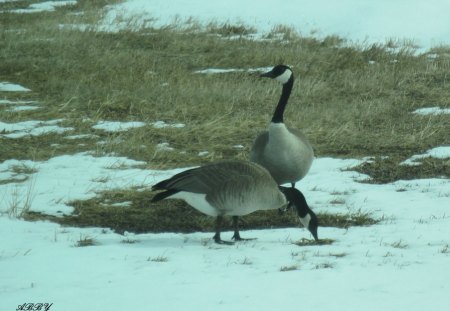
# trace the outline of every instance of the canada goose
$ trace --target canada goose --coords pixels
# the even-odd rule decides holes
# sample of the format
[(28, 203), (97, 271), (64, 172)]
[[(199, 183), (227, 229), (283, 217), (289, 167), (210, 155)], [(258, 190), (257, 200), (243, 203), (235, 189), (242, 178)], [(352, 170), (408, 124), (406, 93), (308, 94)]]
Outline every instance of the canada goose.
[(207, 215), (216, 217), (216, 232), (213, 238), (217, 244), (234, 244), (222, 241), (220, 235), (222, 222), (225, 215), (233, 216), (234, 235), (233, 240), (244, 240), (240, 237), (238, 225), (238, 217), (258, 210), (279, 209), (287, 205), (286, 198), (267, 170), (258, 164), (247, 161), (234, 160), (208, 164), (200, 167), (186, 170), (158, 183), (152, 187), (152, 190), (166, 190), (153, 196), (152, 202), (156, 202), (166, 198), (177, 199), (182, 199), (199, 211)]
[(292, 205), (296, 207), (297, 214), (302, 225), (310, 231), (316, 241), (318, 241), (318, 221), (317, 217), (314, 212), (310, 209), (302, 192), (295, 188), (291, 187), (285, 187), (279, 186), (280, 189), (284, 194), (289, 202), (287, 208), (290, 208)]
[(253, 144), (250, 157), (251, 161), (258, 163), (268, 170), (279, 185), (289, 183), (294, 187), (296, 182), (302, 179), (310, 169), (314, 155), (313, 150), (306, 136), (299, 130), (286, 127), (283, 118), (286, 106), (293, 87), (294, 77), (291, 68), (285, 65), (277, 65), (270, 71), (259, 76), (275, 79), (283, 85), (282, 89), (282, 93), (273, 115), (271, 122), (267, 130), (257, 136)]

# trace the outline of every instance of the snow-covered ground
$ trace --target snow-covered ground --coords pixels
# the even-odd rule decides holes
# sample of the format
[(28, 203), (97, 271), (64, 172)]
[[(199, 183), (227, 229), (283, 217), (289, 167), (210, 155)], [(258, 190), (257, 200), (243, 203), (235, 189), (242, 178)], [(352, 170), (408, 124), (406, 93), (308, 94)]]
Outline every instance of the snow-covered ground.
[[(362, 183), (368, 177), (352, 171), (351, 167), (370, 160), (317, 158), (308, 176), (298, 184), (315, 212), (352, 213), (360, 211), (382, 220), (378, 225), (345, 229), (319, 227), (319, 237), (335, 240), (331, 245), (313, 246), (299, 246), (292, 243), (311, 236), (305, 229), (297, 228), (244, 231), (243, 236), (258, 239), (232, 246), (220, 246), (211, 242), (212, 233), (179, 234), (175, 233), (118, 235), (107, 229), (62, 227), (50, 222), (26, 222), (8, 215), (18, 213), (24, 208), (55, 215), (70, 213), (73, 209), (66, 204), (71, 200), (92, 198), (100, 190), (141, 186), (146, 187), (181, 170), (152, 171), (139, 168), (141, 162), (119, 157), (95, 157), (87, 152), (55, 157), (44, 162), (8, 160), (0, 164), (0, 310), (13, 310), (26, 303), (50, 303), (50, 310), (180, 310), (329, 310), (333, 309), (358, 310), (449, 310), (450, 303), (450, 179), (442, 178), (402, 181), (381, 185)], [(221, 22), (239, 20), (265, 32), (278, 23), (296, 26), (305, 33), (318, 28), (321, 34), (337, 33), (355, 40), (367, 38), (378, 40), (380, 36), (415, 38), (425, 45), (449, 40), (450, 19), (446, 18), (450, 3), (444, 1), (340, 1), (290, 2), (280, 7), (280, 2), (247, 0), (218, 2), (196, 0), (154, 1), (132, 0), (110, 8), (112, 14), (139, 12), (141, 16), (156, 17), (160, 23), (170, 22), (177, 13), (182, 18), (193, 16), (205, 22), (211, 19)], [(70, 139), (81, 138), (71, 133), (72, 129), (59, 127), (60, 119), (43, 122), (30, 120), (17, 123), (0, 123), (0, 135), (7, 139), (56, 132)], [(28, 87), (0, 81), (0, 109), (39, 103), (8, 99), (10, 92), (29, 91)], [(436, 146), (425, 153), (412, 157), (404, 165), (419, 165), (424, 157), (450, 159), (449, 146)], [(104, 131), (124, 131), (146, 123), (100, 122), (93, 126)], [(449, 113), (446, 108), (431, 107), (414, 112), (432, 119), (435, 115)], [(184, 124), (169, 124), (155, 120), (153, 127), (173, 127), (183, 130)], [(86, 247), (78, 247), (77, 242), (91, 237), (96, 244)], [(223, 239), (231, 238), (231, 233), (224, 232)], [(241, 142), (236, 141), (236, 148), (242, 148)]]
[[(354, 42), (382, 43), (389, 39), (410, 40), (423, 49), (442, 44), (450, 45), (450, 1), (444, 0), (432, 0), (428, 1), (414, 0), (344, 0), (340, 1), (326, 0), (310, 1), (306, 0), (288, 1), (266, 0), (262, 1), (246, 0), (213, 1), (197, 0), (175, 0), (171, 1), (159, 0), (128, 0), (112, 7), (106, 19), (107, 25), (118, 16), (134, 17), (137, 24), (151, 21), (160, 27), (174, 22), (182, 23), (192, 18), (197, 22), (205, 24), (210, 22), (242, 24), (254, 27), (258, 32), (270, 32), (274, 26), (281, 25), (290, 26), (305, 35), (313, 34), (317, 36), (338, 35)], [(121, 26), (115, 24), (112, 28)]]
[[(212, 233), (178, 234), (174, 233), (117, 235), (109, 230), (97, 228), (68, 228), (45, 222), (28, 222), (0, 216), (0, 234), (2, 241), (0, 248), (0, 310), (10, 310), (26, 302), (49, 302), (54, 310), (78, 310), (84, 306), (92, 310), (126, 310), (144, 306), (152, 310), (177, 310), (183, 308), (201, 310), (270, 310), (281, 307), (285, 310), (327, 310), (341, 306), (348, 310), (422, 310), (430, 305), (439, 310), (446, 310), (450, 305), (450, 264), (450, 180), (434, 179), (402, 181), (384, 185), (374, 185), (358, 182), (368, 177), (348, 170), (361, 161), (326, 158), (315, 159), (311, 172), (300, 185), (314, 210), (345, 213), (371, 212), (373, 217), (383, 219), (380, 224), (367, 227), (354, 227), (347, 229), (319, 228), (320, 237), (336, 240), (330, 245), (301, 247), (292, 243), (304, 238), (310, 238), (308, 231), (299, 228), (245, 231), (241, 234), (258, 240), (222, 247), (211, 242)], [(20, 208), (29, 203), (32, 210), (53, 214), (71, 211), (66, 204), (71, 199), (93, 197), (98, 190), (149, 185), (178, 171), (149, 171), (132, 167), (139, 162), (113, 157), (93, 157), (88, 154), (55, 157), (43, 163), (9, 160), (0, 165), (0, 180), (16, 178), (17, 182), (0, 185), (1, 210), (5, 211), (14, 203)], [(33, 168), (31, 174), (15, 174), (12, 168), (20, 165)], [(77, 242), (87, 238), (94, 238), (95, 246), (77, 247)], [(231, 238), (231, 232), (224, 232), (223, 238)]]

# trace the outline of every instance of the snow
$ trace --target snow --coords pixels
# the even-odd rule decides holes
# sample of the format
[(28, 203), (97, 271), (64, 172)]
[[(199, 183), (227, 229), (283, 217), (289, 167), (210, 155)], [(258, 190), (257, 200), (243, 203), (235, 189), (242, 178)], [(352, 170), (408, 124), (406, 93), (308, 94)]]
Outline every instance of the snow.
[(73, 135), (65, 136), (66, 139), (70, 139), (75, 140), (73, 139), (78, 139), (93, 138), (91, 139), (99, 138), (99, 136), (98, 135), (90, 134), (80, 134), (76, 135)]
[[(270, 310), (281, 305), (287, 310), (297, 310), (300, 304), (304, 310), (328, 310), (338, 305), (345, 305), (346, 310), (423, 310), (432, 302), (433, 307), (444, 310), (450, 305), (449, 261), (450, 209), (450, 180), (436, 179), (400, 181), (382, 186), (358, 182), (368, 177), (348, 170), (362, 160), (319, 158), (314, 163), (311, 172), (300, 185), (314, 210), (346, 213), (360, 210), (369, 211), (377, 218), (385, 217), (381, 224), (345, 229), (319, 227), (320, 238), (331, 238), (336, 241), (332, 245), (300, 247), (292, 243), (303, 237), (310, 238), (306, 229), (293, 228), (243, 231), (242, 236), (258, 239), (232, 246), (215, 245), (211, 240), (212, 233), (116, 234), (107, 229), (62, 227), (48, 222), (26, 222), (4, 216), (0, 218), (0, 234), (3, 238), (0, 253), (2, 282), (0, 286), (0, 309), (8, 310), (26, 302), (53, 302), (53, 309), (79, 310), (83, 304), (89, 304), (90, 310), (120, 310), (150, 304), (154, 310), (177, 310), (183, 307), (205, 310)], [(1, 178), (5, 178), (13, 165), (22, 165), (36, 168), (26, 181), (0, 185), (0, 197), (4, 198), (0, 210), (6, 211), (12, 196), (22, 197), (24, 193), (30, 193), (31, 210), (58, 215), (72, 211), (67, 204), (70, 200), (92, 198), (98, 190), (147, 186), (180, 171), (152, 171), (132, 167), (143, 163), (119, 157), (96, 157), (83, 153), (53, 158), (45, 162), (8, 160), (0, 165)], [(345, 202), (341, 208), (329, 203), (338, 192)], [(87, 238), (94, 239), (95, 245), (87, 247), (77, 247), (77, 242)], [(225, 231), (223, 238), (230, 238), (233, 233)]]
[[(108, 132), (119, 132), (126, 131), (131, 128), (136, 128), (145, 126), (146, 124), (145, 122), (135, 121), (128, 122), (116, 121), (100, 121), (91, 128), (102, 130)], [(159, 128), (160, 129), (169, 127), (174, 128), (181, 128), (185, 127), (185, 124), (179, 123), (170, 124), (163, 121), (157, 121), (149, 123), (151, 125), (155, 128)]]
[(15, 105), (15, 106), (5, 110), (8, 111), (17, 112), (24, 111), (35, 110), (41, 108), (38, 106), (33, 106), (28, 104), (36, 104), (36, 102), (32, 101), (13, 101), (5, 99), (1, 100), (0, 101), (0, 107), (1, 109), (1, 105), (10, 106)]
[(435, 115), (446, 114), (450, 114), (450, 108), (431, 107), (426, 107), (428, 108), (424, 108), (416, 109), (413, 113), (420, 115)]
[(450, 146), (443, 146), (434, 148), (428, 150), (425, 154), (415, 155), (401, 163), (403, 165), (419, 165), (421, 164), (418, 160), (429, 157), (440, 159), (446, 159), (450, 158)]
[(24, 106), (16, 106), (12, 108), (8, 109), (8, 111), (16, 112), (25, 111), (35, 110), (40, 108), (41, 107), (26, 105), (22, 105)]
[[(13, 216), (24, 209), (59, 216), (72, 213), (71, 201), (91, 198), (103, 190), (147, 187), (182, 170), (156, 171), (141, 168), (148, 163), (115, 156), (96, 157), (87, 152), (54, 157), (46, 161), (8, 159), (0, 164), (0, 310), (13, 310), (25, 303), (52, 303), (51, 310), (132, 310), (136, 309), (167, 310), (193, 309), (200, 310), (328, 310), (343, 308), (349, 311), (372, 310), (400, 310), (419, 311), (430, 308), (446, 311), (450, 306), (450, 237), (450, 180), (446, 178), (403, 180), (381, 185), (364, 183), (368, 176), (356, 172), (351, 168), (369, 159), (347, 159), (317, 158), (306, 178), (298, 184), (314, 211), (345, 214), (368, 213), (382, 222), (371, 226), (342, 229), (319, 226), (319, 237), (333, 239), (332, 245), (299, 246), (292, 243), (311, 236), (307, 230), (299, 228), (273, 229), (243, 231), (242, 236), (258, 239), (230, 246), (217, 245), (211, 242), (212, 233), (157, 233), (119, 235), (106, 228), (83, 228), (65, 227), (49, 222), (27, 222)], [(159, 25), (167, 24), (177, 16), (183, 20), (191, 16), (202, 22), (241, 22), (254, 26), (259, 32), (266, 32), (279, 23), (291, 25), (305, 34), (318, 30), (320, 35), (339, 34), (351, 40), (380, 41), (386, 38), (412, 38), (426, 47), (448, 41), (450, 30), (449, 1), (368, 1), (345, 0), (337, 2), (324, 0), (287, 2), (266, 1), (232, 0), (226, 2), (193, 0), (154, 1), (130, 0), (110, 7), (106, 22), (121, 14), (148, 19), (155, 16)], [(12, 124), (0, 122), (0, 136), (9, 138), (43, 134), (51, 130), (63, 134), (71, 129), (57, 126), (62, 120), (36, 121), (31, 120)], [(173, 127), (182, 130), (186, 124), (157, 121), (149, 123), (102, 121), (93, 126), (104, 131), (122, 131), (147, 124), (159, 128)], [(414, 156), (408, 161), (415, 163), (424, 157), (449, 158), (450, 146), (437, 146), (423, 154)], [(30, 91), (24, 86), (1, 81), (0, 92)], [(77, 247), (78, 241), (91, 237), (96, 244), (86, 247)], [(24, 104), (3, 99), (0, 104), (9, 105)], [(65, 138), (74, 139), (96, 136), (72, 135)], [(224, 232), (222, 237), (230, 240), (232, 232)], [(434, 107), (431, 114), (446, 109)], [(234, 148), (245, 148), (237, 142)], [(198, 156), (209, 154), (205, 151)]]
[(5, 123), (0, 121), (0, 133), (8, 133), (6, 134), (0, 134), (0, 137), (15, 138), (21, 138), (27, 136), (37, 136), (52, 133), (61, 133), (73, 130), (73, 128), (67, 127), (62, 127), (55, 125), (63, 120), (59, 120), (39, 121), (33, 121), (35, 120), (12, 123)]
[(237, 68), (209, 68), (201, 70), (194, 71), (194, 73), (201, 74), (220, 74), (224, 73), (245, 72), (250, 72), (248, 73), (257, 72), (265, 72), (269, 71), (274, 67), (260, 67), (258, 68), (243, 69)]
[(35, 103), (37, 102), (31, 101), (20, 101), (22, 100), (13, 101), (5, 99), (1, 99), (3, 100), (0, 100), (0, 105), (13, 105), (30, 104)]
[(108, 132), (119, 132), (126, 131), (131, 128), (135, 128), (145, 126), (145, 122), (130, 122), (110, 121), (100, 121), (91, 128), (102, 130)]
[(152, 173), (130, 168), (143, 163), (120, 157), (95, 157), (86, 153), (55, 157), (45, 162), (39, 162), (10, 160), (3, 162), (0, 166), (0, 177), (7, 179), (15, 176), (12, 172), (14, 167), (21, 166), (32, 168), (34, 172), (28, 175), (27, 182), (23, 183), (12, 183), (0, 185), (0, 198), (5, 198), (0, 205), (0, 211), (6, 211), (11, 202), (20, 199), (24, 200), (31, 196), (30, 211), (43, 212), (52, 215), (70, 214), (74, 209), (67, 204), (72, 200), (79, 199), (88, 199), (94, 197), (98, 191), (111, 190), (122, 187), (143, 186), (153, 182)]
[(45, 1), (43, 2), (30, 4), (28, 8), (24, 9), (21, 9), (11, 10), (7, 12), (16, 13), (33, 13), (46, 12), (50, 12), (55, 11), (57, 7), (69, 5), (74, 5), (78, 2), (76, 1), (64, 1), (58, 0), (60, 1)]
[(172, 147), (171, 147), (169, 143), (165, 142), (161, 143), (160, 143), (156, 145), (157, 150), (162, 151), (172, 151), (176, 149)]
[(130, 27), (129, 23), (117, 23), (117, 17), (133, 18), (136, 25), (141, 25), (151, 23), (159, 27), (175, 22), (181, 24), (192, 18), (201, 24), (206, 24), (212, 22), (248, 25), (263, 33), (269, 32), (277, 25), (291, 26), (305, 35), (313, 34), (317, 36), (338, 35), (344, 37), (353, 42), (383, 42), (390, 39), (399, 40), (411, 40), (424, 49), (443, 44), (450, 44), (450, 20), (447, 13), (450, 9), (450, 2), (446, 0), (431, 0), (426, 2), (418, 0), (368, 0), (364, 1), (352, 0), (335, 1), (329, 0), (322, 0), (312, 1), (302, 0), (285, 2), (281, 3), (275, 0), (256, 1), (252, 0), (207, 1), (203, 0), (176, 0), (168, 2), (164, 0), (129, 0), (111, 7), (103, 23), (111, 30), (117, 30), (123, 27)]
[(157, 122), (153, 122), (152, 125), (155, 128), (165, 128), (169, 127), (174, 128), (184, 128), (185, 126), (185, 124), (181, 123), (177, 123), (171, 124), (167, 123), (164, 121), (155, 121)]
[(27, 92), (31, 90), (29, 89), (28, 89), (18, 84), (11, 83), (7, 82), (0, 82), (0, 92)]

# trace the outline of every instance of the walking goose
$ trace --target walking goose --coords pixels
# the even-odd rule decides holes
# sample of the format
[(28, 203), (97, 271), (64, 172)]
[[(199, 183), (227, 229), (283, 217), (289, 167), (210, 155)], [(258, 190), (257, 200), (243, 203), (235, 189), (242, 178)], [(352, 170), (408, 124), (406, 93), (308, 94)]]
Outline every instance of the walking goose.
[(257, 136), (252, 147), (250, 157), (251, 161), (260, 164), (268, 170), (279, 185), (289, 183), (294, 187), (296, 182), (302, 179), (310, 169), (314, 155), (313, 150), (306, 136), (299, 130), (286, 127), (283, 117), (285, 109), (293, 87), (294, 77), (292, 69), (285, 65), (277, 65), (270, 71), (259, 76), (275, 79), (283, 85), (282, 89), (282, 93), (273, 115), (271, 122), (267, 130)]
[(165, 199), (182, 199), (199, 211), (207, 215), (216, 217), (216, 232), (213, 238), (217, 244), (234, 244), (230, 242), (222, 241), (220, 236), (223, 217), (229, 215), (233, 217), (234, 234), (233, 239), (237, 241), (242, 240), (239, 233), (238, 222), (238, 217), (258, 210), (279, 209), (287, 205), (286, 196), (280, 190), (268, 171), (260, 165), (247, 161), (234, 160), (208, 164), (200, 167), (186, 170), (158, 183), (152, 187), (152, 190), (166, 190), (153, 196), (152, 203)]

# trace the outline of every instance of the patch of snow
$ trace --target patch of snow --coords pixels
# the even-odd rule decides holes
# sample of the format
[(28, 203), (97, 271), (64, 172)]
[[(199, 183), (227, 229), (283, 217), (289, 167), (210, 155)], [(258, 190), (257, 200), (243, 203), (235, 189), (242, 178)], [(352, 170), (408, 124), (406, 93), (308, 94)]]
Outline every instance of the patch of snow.
[(416, 109), (413, 113), (420, 115), (435, 115), (446, 114), (450, 114), (450, 108), (431, 107), (427, 108), (424, 108)]
[(24, 9), (19, 9), (7, 11), (7, 12), (12, 13), (31, 13), (50, 12), (55, 11), (57, 7), (72, 5), (76, 5), (78, 1), (45, 1), (43, 2), (30, 4), (28, 8)]
[(23, 105), (25, 106), (16, 106), (12, 108), (8, 109), (8, 111), (16, 112), (25, 111), (36, 110), (42, 108), (38, 106)]
[(208, 155), (210, 153), (207, 151), (202, 151), (198, 153), (198, 156), (203, 157)]
[(156, 150), (163, 151), (172, 151), (176, 149), (172, 147), (170, 147), (169, 143), (165, 142), (157, 144), (156, 148), (158, 149)]
[(142, 127), (146, 125), (146, 123), (142, 122), (135, 121), (131, 122), (111, 121), (99, 121), (96, 125), (92, 126), (92, 128), (105, 131), (108, 132), (121, 132), (129, 130), (127, 129)]
[(0, 92), (26, 92), (31, 91), (31, 90), (20, 85), (7, 82), (0, 82)]
[(138, 29), (142, 25), (161, 27), (174, 23), (179, 24), (197, 22), (201, 25), (206, 25), (211, 22), (244, 25), (254, 28), (261, 33), (269, 33), (278, 25), (291, 26), (304, 35), (311, 35), (322, 37), (337, 35), (346, 38), (350, 41), (371, 44), (375, 42), (386, 42), (393, 38), (401, 40), (411, 41), (426, 49), (431, 47), (450, 43), (450, 20), (445, 12), (450, 12), (450, 2), (443, 0), (432, 0), (426, 3), (418, 0), (409, 1), (369, 0), (365, 1), (347, 0), (336, 2), (328, 0), (309, 1), (305, 0), (293, 1), (280, 5), (279, 1), (271, 0), (258, 1), (250, 0), (231, 0), (226, 2), (198, 0), (187, 1), (181, 0), (174, 0), (169, 3), (163, 0), (155, 0), (150, 2), (146, 0), (129, 0), (110, 6), (103, 23), (103, 30), (116, 31), (131, 26), (120, 20), (131, 18)]
[(214, 74), (223, 73), (238, 72), (242, 72), (245, 70), (243, 69), (227, 69), (211, 68), (207, 68), (209, 69), (199, 70), (198, 70), (193, 73), (204, 74)]
[(421, 164), (418, 160), (429, 157), (440, 159), (445, 159), (450, 158), (450, 146), (441, 146), (428, 150), (426, 153), (412, 156), (412, 157), (402, 162), (401, 161), (401, 165), (409, 165), (416, 166)]
[(219, 74), (226, 73), (243, 72), (247, 72), (251, 73), (256, 72), (266, 72), (270, 71), (273, 67), (273, 66), (269, 67), (262, 67), (246, 69), (234, 68), (209, 68), (201, 70), (194, 71), (194, 73), (201, 74)]
[(27, 131), (16, 132), (8, 134), (3, 134), (2, 136), (13, 139), (22, 138), (28, 136), (39, 136), (52, 133), (61, 134), (67, 131), (75, 130), (73, 129), (75, 128), (67, 127), (67, 128), (56, 126), (40, 126)]
[(93, 138), (91, 139), (99, 138), (99, 136), (98, 135), (90, 134), (79, 134), (77, 135), (71, 135), (64, 137), (67, 139), (72, 139), (72, 140), (76, 139)]
[(0, 98), (0, 105), (21, 105), (32, 104), (36, 104), (36, 102), (34, 101), (23, 101), (19, 100), (17, 101), (13, 101), (5, 99), (1, 100)]
[[(36, 173), (29, 174), (27, 182), (0, 184), (0, 197), (5, 199), (0, 201), (0, 214), (6, 211), (15, 197), (24, 200), (30, 195), (30, 211), (46, 213), (52, 215), (70, 214), (74, 209), (67, 204), (72, 200), (93, 198), (98, 191), (116, 189), (116, 188), (148, 185), (154, 182), (153, 173), (130, 167), (145, 163), (121, 157), (94, 157), (85, 152), (80, 154), (59, 156), (44, 162), (38, 162), (26, 161), (25, 164), (36, 169)], [(8, 160), (0, 165), (0, 180), (10, 178), (13, 174), (10, 167), (23, 163), (16, 160)]]
[(18, 167), (19, 168), (33, 168), (34, 170), (35, 164), (33, 161), (25, 160), (7, 160), (1, 163), (0, 164), (0, 182), (3, 180), (14, 180), (20, 182), (27, 179), (29, 177), (25, 174), (20, 172), (21, 170), (17, 173), (14, 168)]
[(428, 150), (425, 154), (435, 158), (444, 159), (450, 158), (450, 146), (441, 146)]
[(167, 123), (164, 121), (155, 121), (157, 122), (153, 122), (152, 124), (154, 128), (158, 128), (158, 129), (170, 127), (175, 128), (184, 128), (185, 126), (185, 124), (181, 123), (177, 123), (171, 124)]
[(440, 56), (439, 54), (435, 53), (429, 53), (425, 56), (428, 58), (434, 60), (439, 58)]
[(60, 118), (56, 120), (42, 121), (26, 121), (15, 123), (5, 123), (0, 121), (0, 133), (8, 133), (6, 134), (0, 134), (0, 136), (11, 138), (21, 138), (27, 136), (37, 136), (52, 133), (61, 133), (73, 130), (73, 128), (67, 127), (67, 128), (54, 125), (62, 121)]

